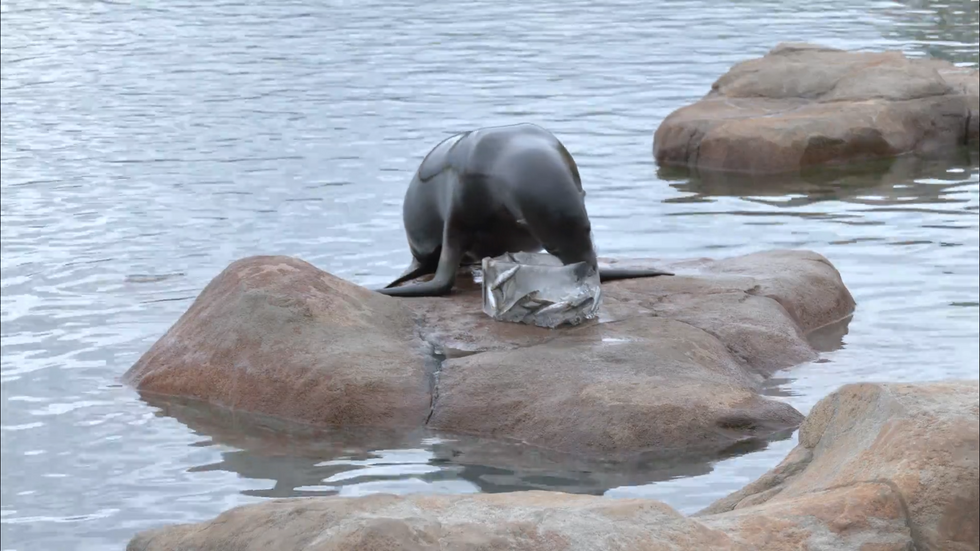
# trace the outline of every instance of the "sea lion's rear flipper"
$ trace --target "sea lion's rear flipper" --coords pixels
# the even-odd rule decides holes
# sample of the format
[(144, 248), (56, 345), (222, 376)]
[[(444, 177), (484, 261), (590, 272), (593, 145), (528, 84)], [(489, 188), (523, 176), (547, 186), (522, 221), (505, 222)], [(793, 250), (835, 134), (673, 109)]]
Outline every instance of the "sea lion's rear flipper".
[(628, 279), (661, 276), (673, 276), (674, 274), (669, 272), (653, 269), (623, 269), (599, 268), (600, 282)]

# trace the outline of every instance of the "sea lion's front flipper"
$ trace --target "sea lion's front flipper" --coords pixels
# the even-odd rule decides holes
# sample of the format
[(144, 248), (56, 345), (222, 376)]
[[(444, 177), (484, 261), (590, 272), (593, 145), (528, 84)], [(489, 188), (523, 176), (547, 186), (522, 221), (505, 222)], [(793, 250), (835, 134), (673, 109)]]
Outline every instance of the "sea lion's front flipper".
[(397, 287), (393, 287), (377, 290), (380, 293), (392, 296), (409, 297), (440, 296), (449, 294), (455, 282), (456, 275), (459, 268), (463, 253), (463, 247), (458, 237), (452, 234), (450, 229), (444, 230), (443, 242), (440, 254), (438, 266), (432, 279), (428, 281)]
[(390, 288), (400, 284), (401, 283), (435, 272), (435, 267), (430, 264), (423, 264), (413, 257), (413, 259), (409, 267), (396, 279), (387, 285), (385, 288)]

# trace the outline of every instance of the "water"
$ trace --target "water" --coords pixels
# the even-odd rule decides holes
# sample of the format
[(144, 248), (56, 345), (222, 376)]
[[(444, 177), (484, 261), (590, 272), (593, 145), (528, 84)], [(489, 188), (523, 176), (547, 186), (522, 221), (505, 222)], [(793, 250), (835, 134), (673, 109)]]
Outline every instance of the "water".
[(210, 279), (234, 259), (253, 254), (292, 254), (366, 286), (386, 283), (408, 264), (399, 204), (412, 172), (428, 149), (450, 133), (485, 125), (532, 121), (556, 131), (580, 164), (600, 253), (613, 256), (728, 256), (778, 247), (814, 248), (835, 262), (859, 304), (852, 322), (821, 335), (822, 360), (777, 374), (773, 391), (805, 412), (822, 396), (847, 381), (977, 378), (980, 199), (976, 154), (937, 164), (763, 186), (731, 181), (709, 182), (658, 172), (651, 155), (652, 133), (669, 111), (698, 99), (732, 63), (762, 54), (781, 40), (803, 40), (856, 49), (900, 48), (912, 55), (937, 55), (971, 67), (978, 65), (978, 2), (804, 2), (687, 0), (598, 2), (535, 0), (519, 3), (302, 1), (262, 3), (161, 1), (2, 0), (2, 401), (2, 549), (119, 549), (138, 530), (169, 523), (207, 519), (232, 506), (273, 496), (428, 491), (469, 492), (544, 487), (611, 495), (651, 495), (689, 513), (755, 478), (784, 457), (796, 438), (710, 465), (582, 465), (545, 458), (533, 450), (427, 435), (329, 432), (297, 435), (181, 404), (148, 404), (116, 381), (177, 318)]

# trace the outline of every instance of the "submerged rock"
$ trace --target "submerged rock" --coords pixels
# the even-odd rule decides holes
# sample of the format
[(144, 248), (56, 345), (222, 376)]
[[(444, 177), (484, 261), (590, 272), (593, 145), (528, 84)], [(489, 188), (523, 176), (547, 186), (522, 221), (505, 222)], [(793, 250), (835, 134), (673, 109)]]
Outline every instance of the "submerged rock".
[(751, 445), (797, 427), (804, 417), (788, 404), (761, 395), (763, 380), (774, 370), (817, 358), (805, 333), (850, 315), (855, 304), (834, 267), (819, 254), (805, 251), (772, 251), (717, 261), (698, 259), (668, 265), (678, 275), (604, 283), (600, 319), (554, 330), (493, 320), (482, 311), (480, 287), (464, 284), (450, 297), (398, 298), (381, 295), (335, 277), (299, 260), (282, 257), (257, 257), (236, 261), (211, 282), (177, 323), (128, 372), (124, 378), (143, 393), (182, 397), (319, 426), (365, 426), (419, 428), (519, 442), (558, 452), (603, 457), (637, 454), (717, 454), (734, 445)]
[(806, 167), (916, 153), (930, 155), (948, 152), (978, 139), (980, 121), (980, 72), (935, 59), (911, 59), (896, 51), (878, 53), (851, 52), (810, 44), (782, 43), (762, 57), (738, 63), (714, 83), (710, 92), (696, 103), (676, 110), (665, 119), (654, 135), (654, 156), (661, 166), (684, 166), (711, 170), (762, 173), (794, 172)]
[(367, 549), (435, 550), (439, 549), (578, 550), (627, 550), (852, 551), (962, 551), (978, 549), (978, 384), (975, 380), (920, 384), (849, 384), (817, 403), (801, 429), (799, 446), (778, 466), (748, 486), (688, 518), (656, 500), (608, 498), (538, 491), (469, 495), (374, 495), (353, 498), (325, 497), (278, 500), (233, 508), (208, 522), (172, 526), (140, 532), (129, 542), (128, 551), (191, 549), (198, 551), (279, 549), (283, 551), (313, 551)]

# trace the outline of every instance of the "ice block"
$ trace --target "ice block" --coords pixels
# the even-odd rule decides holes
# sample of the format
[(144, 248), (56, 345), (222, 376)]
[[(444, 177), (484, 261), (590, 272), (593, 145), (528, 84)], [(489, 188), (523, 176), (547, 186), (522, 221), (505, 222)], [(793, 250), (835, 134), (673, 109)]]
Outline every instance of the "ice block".
[(483, 258), (482, 266), (483, 311), (495, 320), (537, 325), (541, 327), (554, 328), (564, 324), (575, 325), (596, 317), (601, 303), (601, 290), (598, 272), (584, 277), (580, 275), (585, 271), (582, 264), (563, 266), (560, 260), (550, 254), (517, 252), (505, 254), (494, 258)]

